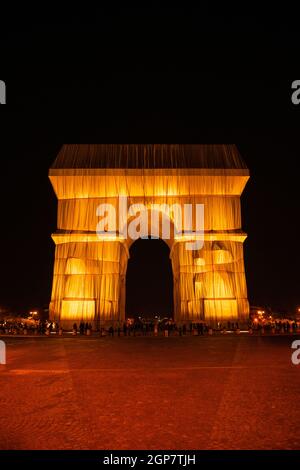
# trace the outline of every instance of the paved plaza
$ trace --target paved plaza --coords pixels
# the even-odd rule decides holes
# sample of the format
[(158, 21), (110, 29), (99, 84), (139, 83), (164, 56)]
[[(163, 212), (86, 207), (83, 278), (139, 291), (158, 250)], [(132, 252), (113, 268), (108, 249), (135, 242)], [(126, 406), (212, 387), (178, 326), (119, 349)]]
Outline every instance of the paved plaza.
[(276, 336), (256, 337), (226, 335), (211, 337), (87, 337), (2, 337), (7, 346), (7, 365), (0, 365), (0, 449), (300, 449), (300, 367), (291, 363), (291, 344), (296, 336)]

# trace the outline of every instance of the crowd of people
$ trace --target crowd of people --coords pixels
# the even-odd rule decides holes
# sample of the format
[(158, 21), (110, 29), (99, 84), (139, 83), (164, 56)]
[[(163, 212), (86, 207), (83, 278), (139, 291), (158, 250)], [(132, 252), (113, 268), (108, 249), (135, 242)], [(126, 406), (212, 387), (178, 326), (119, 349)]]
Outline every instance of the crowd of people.
[(261, 321), (256, 318), (250, 323), (250, 330), (257, 332), (264, 333), (277, 333), (277, 334), (281, 333), (286, 334), (299, 332), (300, 328), (300, 322), (296, 322), (295, 320), (281, 320), (265, 321)]
[[(140, 335), (144, 336), (164, 334), (165, 336), (176, 335), (182, 336), (193, 335), (203, 336), (204, 335), (234, 333), (238, 334), (242, 331), (238, 322), (228, 322), (225, 324), (219, 323), (213, 327), (205, 322), (190, 323), (177, 325), (174, 321), (170, 321), (163, 323), (158, 323), (149, 321), (151, 322), (135, 322), (132, 324), (124, 323), (122, 327), (116, 327), (110, 326), (107, 331), (103, 327), (101, 330), (102, 334), (112, 336), (133, 336)], [(265, 323), (253, 321), (249, 321), (248, 325), (242, 330), (252, 334), (295, 334), (300, 332), (300, 323), (295, 321), (278, 321)]]
[(0, 334), (18, 335), (23, 334), (21, 335), (27, 334), (40, 335), (49, 333), (53, 331), (58, 333), (59, 327), (58, 323), (46, 321), (32, 321), (10, 320), (4, 320), (0, 322)]
[[(228, 322), (224, 324), (219, 323), (213, 327), (204, 322), (176, 324), (172, 319), (159, 322), (155, 320), (151, 321), (126, 321), (122, 325), (112, 326), (100, 326), (97, 328), (93, 328), (92, 324), (87, 322), (74, 323), (71, 334), (76, 335), (88, 335), (97, 334), (101, 336), (155, 336), (159, 335), (170, 336), (177, 336), (196, 335), (201, 336), (215, 334), (225, 334), (229, 332), (240, 333), (241, 330), (238, 322)], [(0, 321), (0, 335), (45, 335), (56, 334), (61, 335), (68, 332), (63, 330), (57, 322), (43, 321), (28, 322), (24, 321)], [(255, 319), (250, 321), (245, 330), (252, 334), (295, 334), (300, 332), (300, 323), (292, 320), (279, 320), (264, 322)]]
[(195, 330), (199, 335), (203, 335), (208, 332), (210, 328), (207, 324), (203, 322), (199, 323), (193, 323), (178, 325), (173, 321), (169, 320), (168, 322), (161, 322), (159, 323), (154, 321), (142, 322), (134, 322), (132, 323), (124, 322), (123, 327), (119, 326), (115, 328), (112, 326), (109, 327), (107, 331), (103, 328), (102, 333), (112, 336), (116, 335), (119, 336), (123, 335), (124, 336), (146, 336), (162, 334), (173, 335), (180, 335), (195, 334)]

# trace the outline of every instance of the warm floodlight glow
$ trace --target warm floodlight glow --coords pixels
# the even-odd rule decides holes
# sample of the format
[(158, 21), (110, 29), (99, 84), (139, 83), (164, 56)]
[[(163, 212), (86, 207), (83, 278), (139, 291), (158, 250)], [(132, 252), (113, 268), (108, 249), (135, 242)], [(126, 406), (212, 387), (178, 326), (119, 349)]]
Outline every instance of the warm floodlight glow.
[(205, 259), (200, 257), (194, 259), (194, 264), (198, 266), (204, 266), (205, 264)]
[(78, 320), (84, 320), (88, 321), (94, 317), (95, 311), (95, 300), (63, 300), (62, 303), (61, 319), (64, 320), (74, 319), (74, 321)]
[[(124, 236), (123, 228), (129, 226), (130, 218), (124, 216), (119, 204), (119, 196), (126, 197), (129, 206), (147, 208), (153, 203), (160, 208), (177, 205), (181, 209), (188, 205), (194, 208), (198, 205), (204, 205), (204, 232), (194, 225), (179, 234), (174, 215), (159, 208), (158, 220), (169, 216), (171, 237), (167, 242), (170, 249), (174, 281), (174, 320), (182, 323), (201, 319), (211, 323), (231, 319), (247, 322), (249, 314), (249, 308), (244, 268), (243, 245), (247, 235), (242, 231), (240, 196), (249, 177), (249, 173), (235, 146), (231, 145), (110, 145), (64, 145), (48, 175), (58, 198), (57, 232), (52, 235), (56, 248), (50, 315), (51, 320), (66, 322), (81, 320), (95, 322), (122, 323), (125, 319), (126, 273), (131, 241)], [(112, 224), (105, 225), (97, 234), (96, 229), (99, 222), (99, 208), (102, 204), (113, 208), (118, 221), (117, 228)], [(195, 248), (190, 251), (185, 248), (190, 241)], [(106, 217), (104, 210), (101, 215)]]
[(222, 299), (218, 300), (212, 299), (204, 299), (205, 306), (206, 318), (209, 320), (216, 320), (221, 317), (224, 321), (228, 319), (231, 320), (238, 318), (238, 314), (237, 301), (234, 299)]

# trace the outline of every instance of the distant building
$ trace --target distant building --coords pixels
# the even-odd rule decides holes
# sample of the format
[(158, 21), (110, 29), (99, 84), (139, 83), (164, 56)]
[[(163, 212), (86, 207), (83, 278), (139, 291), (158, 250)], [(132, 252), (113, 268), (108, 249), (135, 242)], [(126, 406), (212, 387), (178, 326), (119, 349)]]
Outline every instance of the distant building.
[(251, 317), (259, 315), (265, 315), (266, 313), (266, 308), (261, 306), (250, 306), (250, 317)]

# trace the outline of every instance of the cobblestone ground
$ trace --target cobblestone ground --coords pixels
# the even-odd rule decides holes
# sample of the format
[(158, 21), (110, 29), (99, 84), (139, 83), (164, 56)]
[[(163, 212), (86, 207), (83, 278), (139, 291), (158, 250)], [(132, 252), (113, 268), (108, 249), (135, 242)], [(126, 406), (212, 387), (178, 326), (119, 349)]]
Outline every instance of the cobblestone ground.
[(255, 449), (300, 449), (300, 367), (291, 364), (291, 342), (296, 337), (235, 337), (228, 335), (224, 337), (161, 337), (85, 338), (3, 338), (7, 345), (7, 365), (0, 365), (0, 449)]

